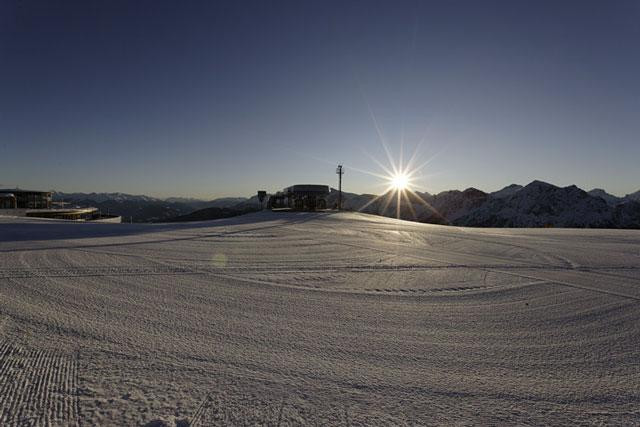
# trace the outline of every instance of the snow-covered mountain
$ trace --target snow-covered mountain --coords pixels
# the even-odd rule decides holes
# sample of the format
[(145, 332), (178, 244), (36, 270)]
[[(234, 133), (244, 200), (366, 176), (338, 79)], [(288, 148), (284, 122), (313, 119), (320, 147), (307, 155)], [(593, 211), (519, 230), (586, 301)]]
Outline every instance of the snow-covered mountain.
[(614, 210), (613, 216), (615, 225), (620, 228), (631, 228), (640, 229), (640, 201), (632, 200), (628, 200), (623, 203), (617, 205)]
[[(379, 210), (381, 209), (384, 196), (378, 196), (371, 194), (359, 194), (346, 192), (342, 191), (342, 203), (343, 209), (353, 211), (361, 211), (365, 213), (379, 214)], [(337, 206), (339, 196), (338, 190), (331, 188), (330, 193), (327, 199), (327, 204), (330, 209)]]
[(489, 199), (486, 203), (464, 216), (453, 221), (457, 225), (495, 227), (543, 227), (547, 226), (560, 227), (614, 227), (612, 210), (604, 199), (592, 196), (574, 185), (562, 188), (540, 181), (534, 181), (510, 196), (506, 197)]
[(511, 184), (498, 191), (490, 193), (491, 196), (495, 198), (503, 198), (511, 196), (524, 187), (521, 185), (515, 184)]
[(199, 203), (204, 201), (202, 199), (187, 197), (169, 197), (162, 200), (169, 202), (180, 203), (187, 203), (185, 204), (194, 203)]
[(609, 193), (608, 194), (605, 190), (597, 188), (599, 189), (593, 189), (588, 192), (588, 194), (595, 197), (599, 197), (606, 201), (609, 205), (613, 205), (614, 206), (623, 201), (624, 199), (625, 198), (618, 197)]
[(483, 205), (490, 196), (486, 193), (474, 188), (469, 188), (463, 191), (455, 190), (442, 192), (425, 199), (430, 208), (424, 210), (423, 215), (419, 218), (422, 222), (439, 223), (452, 223)]
[(209, 200), (205, 200), (196, 198), (184, 197), (171, 197), (163, 199), (145, 195), (134, 195), (120, 192), (110, 193), (69, 193), (53, 191), (53, 199), (56, 201), (67, 201), (72, 202), (82, 200), (84, 201), (89, 200), (99, 203), (107, 201), (130, 202), (159, 202), (178, 203), (197, 206), (199, 209), (205, 205), (208, 207), (229, 207), (247, 200), (247, 197), (226, 197)]
[[(433, 195), (422, 193), (404, 198), (401, 203), (400, 218), (431, 223), (484, 227), (590, 227), (613, 228), (640, 228), (640, 203), (626, 198), (617, 198), (603, 191), (591, 190), (596, 194), (590, 194), (573, 185), (564, 188), (540, 181), (534, 181), (526, 186), (512, 184), (499, 191), (488, 194), (473, 188), (462, 191), (454, 190), (446, 191)], [(397, 198), (392, 194), (379, 196), (343, 193), (343, 205), (345, 209), (393, 217), (397, 215)], [(337, 200), (337, 192), (332, 192), (330, 201)]]
[[(489, 195), (479, 190), (470, 188), (463, 191), (453, 190), (442, 192), (436, 195), (431, 195), (425, 192), (412, 194), (407, 192), (400, 200), (400, 218), (430, 223), (449, 224), (455, 219), (466, 214), (483, 203)], [(343, 209), (391, 217), (396, 217), (398, 213), (398, 200), (397, 195), (393, 190), (385, 194), (378, 196), (370, 194), (358, 194), (343, 192)], [(338, 199), (338, 191), (332, 188), (327, 202), (330, 207), (336, 206)]]
[(640, 201), (640, 190), (633, 193), (629, 194), (627, 194), (624, 198), (625, 200)]
[[(212, 200), (213, 201), (208, 202), (209, 207), (222, 208), (226, 208), (233, 207), (239, 204), (249, 201), (249, 199), (245, 197), (223, 197), (225, 198), (220, 198)], [(256, 198), (257, 200), (257, 196), (253, 196)]]
[(148, 222), (163, 221), (174, 217), (186, 215), (198, 210), (209, 208), (231, 208), (250, 199), (239, 197), (228, 197), (205, 201), (200, 199), (175, 197), (163, 199), (142, 195), (134, 195), (123, 193), (72, 193), (54, 192), (53, 197), (54, 201), (64, 201), (73, 206), (95, 207), (104, 212), (118, 215), (136, 222)]
[(163, 201), (160, 199), (144, 195), (133, 195), (119, 192), (111, 193), (67, 193), (54, 191), (52, 196), (54, 201), (69, 201), (71, 202), (79, 200), (91, 200), (98, 203), (109, 201), (114, 201), (123, 202), (127, 201), (144, 202), (154, 202)]

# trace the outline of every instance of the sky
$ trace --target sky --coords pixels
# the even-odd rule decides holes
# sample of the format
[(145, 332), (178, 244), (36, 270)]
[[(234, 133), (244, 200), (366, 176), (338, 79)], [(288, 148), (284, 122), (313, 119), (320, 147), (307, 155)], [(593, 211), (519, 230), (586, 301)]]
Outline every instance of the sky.
[(259, 189), (274, 191), (299, 182), (337, 186), (336, 164), (344, 164), (343, 190), (358, 193), (379, 193), (384, 190), (383, 167), (390, 168), (385, 145), (397, 166), (415, 153), (414, 165), (423, 165), (412, 184), (415, 190), (432, 192), (473, 187), (492, 192), (512, 183), (525, 184), (537, 178), (561, 186), (576, 185), (587, 190), (598, 187), (620, 196), (640, 189), (640, 1), (373, 1), (95, 1), (5, 0), (0, 3), (0, 186), (66, 191), (109, 192), (206, 198), (253, 195)]

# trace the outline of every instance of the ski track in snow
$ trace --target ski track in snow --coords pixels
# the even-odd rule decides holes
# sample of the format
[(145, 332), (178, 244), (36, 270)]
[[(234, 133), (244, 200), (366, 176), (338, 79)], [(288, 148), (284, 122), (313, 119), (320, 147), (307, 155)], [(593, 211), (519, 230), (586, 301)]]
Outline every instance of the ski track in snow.
[(185, 224), (81, 224), (0, 217), (0, 425), (141, 425), (159, 418), (171, 423), (187, 420), (193, 425), (310, 424), (340, 425), (489, 424), (640, 424), (640, 232), (628, 230), (478, 229), (426, 225), (354, 213), (263, 213), (216, 221)]
[(0, 425), (14, 426), (33, 425), (77, 425), (78, 403), (76, 392), (76, 360), (72, 357), (61, 356), (45, 350), (27, 350), (19, 346), (15, 346), (5, 341), (0, 341)]

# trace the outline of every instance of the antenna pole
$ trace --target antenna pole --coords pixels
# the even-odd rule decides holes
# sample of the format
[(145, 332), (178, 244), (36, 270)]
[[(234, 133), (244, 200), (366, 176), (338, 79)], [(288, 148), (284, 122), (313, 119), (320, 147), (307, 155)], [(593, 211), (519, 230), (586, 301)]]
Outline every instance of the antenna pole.
[(343, 165), (339, 164), (336, 170), (336, 172), (339, 176), (339, 187), (338, 206), (338, 210), (342, 210), (342, 192), (341, 188), (342, 184), (342, 176), (344, 173)]

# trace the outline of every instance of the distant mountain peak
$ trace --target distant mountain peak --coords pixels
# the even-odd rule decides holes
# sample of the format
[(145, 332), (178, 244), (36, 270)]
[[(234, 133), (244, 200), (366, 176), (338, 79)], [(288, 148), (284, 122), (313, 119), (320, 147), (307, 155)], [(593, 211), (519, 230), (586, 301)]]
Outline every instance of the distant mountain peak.
[(489, 194), (494, 198), (502, 198), (509, 197), (513, 195), (523, 188), (523, 186), (518, 184), (511, 184), (495, 192)]
[(638, 190), (638, 191), (628, 194), (624, 197), (624, 199), (636, 201), (640, 201), (640, 190)]
[(525, 189), (530, 188), (539, 188), (543, 189), (560, 188), (552, 184), (539, 180), (534, 180), (528, 184), (524, 187)]
[(596, 188), (586, 192), (590, 195), (594, 197), (599, 197), (606, 201), (609, 205), (615, 205), (623, 201), (623, 199), (606, 192), (604, 189), (598, 188)]
[(65, 200), (69, 199), (74, 200), (90, 200), (96, 202), (103, 202), (111, 200), (118, 201), (160, 201), (162, 200), (150, 196), (142, 195), (134, 195), (120, 192), (104, 193), (95, 193), (97, 192), (85, 193), (80, 192), (74, 193), (67, 193), (56, 191), (53, 195), (54, 200)]

